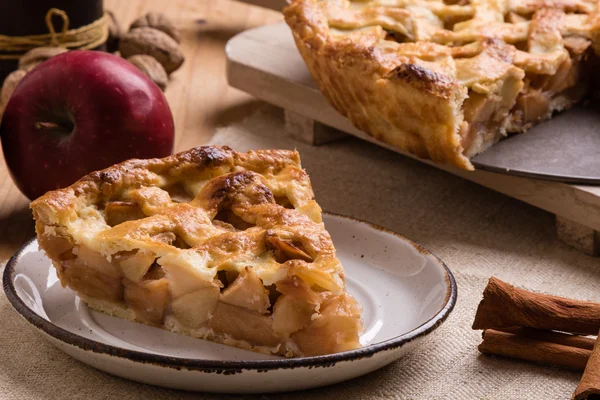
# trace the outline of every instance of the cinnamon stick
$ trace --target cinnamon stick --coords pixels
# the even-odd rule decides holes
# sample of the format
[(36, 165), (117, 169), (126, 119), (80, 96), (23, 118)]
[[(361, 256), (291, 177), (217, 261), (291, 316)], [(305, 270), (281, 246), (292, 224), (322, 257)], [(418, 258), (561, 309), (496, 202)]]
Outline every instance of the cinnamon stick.
[(545, 365), (552, 365), (579, 371), (583, 371), (592, 352), (591, 350), (537, 339), (533, 337), (489, 329), (483, 332), (483, 341), (478, 348), (482, 353), (497, 355), (529, 361)]
[(541, 341), (559, 344), (571, 347), (575, 347), (592, 351), (597, 341), (593, 338), (577, 335), (552, 331), (547, 331), (521, 327), (516, 328), (502, 329), (503, 332), (511, 333), (517, 335), (531, 338), (536, 340)]
[(585, 368), (582, 378), (573, 395), (572, 400), (585, 400), (600, 399), (600, 342), (598, 339), (595, 344), (594, 348)]
[(517, 288), (492, 276), (489, 281), (483, 293), (483, 299), (479, 305), (473, 325), (473, 329), (493, 329), (500, 330), (513, 327), (525, 327), (548, 330), (554, 330), (595, 336), (600, 328), (600, 304), (591, 302), (574, 300), (561, 297), (531, 292)]

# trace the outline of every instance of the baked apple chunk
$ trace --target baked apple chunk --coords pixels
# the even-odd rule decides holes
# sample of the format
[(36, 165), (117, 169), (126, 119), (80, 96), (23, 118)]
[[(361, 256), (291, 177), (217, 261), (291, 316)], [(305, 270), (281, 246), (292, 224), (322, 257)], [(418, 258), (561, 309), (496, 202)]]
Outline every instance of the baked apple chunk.
[(199, 147), (163, 159), (131, 160), (88, 175), (68, 188), (49, 192), (31, 203), (39, 244), (52, 261), (62, 285), (73, 289), (88, 306), (101, 312), (191, 336), (255, 351), (292, 357), (328, 354), (358, 348), (361, 328), (360, 306), (345, 290), (343, 269), (321, 219), (321, 209), (315, 201), (308, 176), (301, 167), (298, 152), (271, 150), (238, 153), (226, 147)]

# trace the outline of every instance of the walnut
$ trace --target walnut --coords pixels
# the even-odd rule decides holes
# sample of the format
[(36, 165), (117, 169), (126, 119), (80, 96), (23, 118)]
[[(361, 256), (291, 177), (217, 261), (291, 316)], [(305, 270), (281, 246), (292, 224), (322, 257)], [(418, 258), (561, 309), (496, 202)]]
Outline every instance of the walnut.
[(123, 35), (123, 31), (121, 25), (112, 11), (106, 11), (109, 18), (109, 34), (108, 38), (106, 42), (106, 47), (108, 52), (113, 53), (117, 51), (119, 46), (119, 42), (122, 35)]
[(29, 71), (41, 63), (55, 56), (63, 53), (69, 50), (65, 48), (61, 47), (39, 47), (31, 50), (24, 54), (19, 60), (19, 69)]
[(157, 84), (162, 91), (164, 91), (166, 87), (168, 81), (168, 77), (165, 70), (161, 64), (154, 58), (148, 55), (142, 55), (140, 54), (127, 58), (127, 60), (138, 68), (143, 72), (153, 81)]
[(18, 84), (27, 73), (27, 71), (21, 70), (16, 70), (9, 74), (4, 81), (3, 85), (0, 91), (0, 118), (7, 103), (14, 90)]
[(148, 27), (140, 27), (132, 30), (123, 36), (120, 41), (119, 50), (122, 57), (127, 58), (135, 55), (144, 54), (152, 56), (164, 67), (165, 71), (169, 74), (179, 68), (184, 61), (184, 56), (177, 42), (167, 34), (159, 30)]
[(167, 34), (171, 37), (177, 42), (180, 43), (180, 35), (178, 30), (174, 23), (167, 17), (163, 14), (155, 12), (150, 12), (144, 16), (137, 19), (130, 25), (130, 30), (143, 27), (149, 27), (157, 29)]

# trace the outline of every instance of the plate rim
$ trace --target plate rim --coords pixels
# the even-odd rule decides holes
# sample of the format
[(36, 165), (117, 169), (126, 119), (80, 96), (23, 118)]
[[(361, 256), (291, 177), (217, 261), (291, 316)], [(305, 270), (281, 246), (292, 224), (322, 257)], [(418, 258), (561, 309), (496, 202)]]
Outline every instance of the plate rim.
[(332, 212), (323, 212), (327, 215), (348, 220), (355, 223), (365, 224), (372, 228), (395, 236), (411, 245), (422, 254), (431, 255), (445, 271), (446, 297), (443, 305), (434, 316), (413, 330), (384, 341), (353, 350), (328, 355), (270, 360), (247, 360), (235, 361), (213, 360), (168, 356), (127, 349), (86, 338), (56, 325), (40, 316), (27, 306), (17, 294), (13, 282), (15, 267), (20, 261), (26, 250), (37, 238), (32, 238), (22, 245), (6, 264), (3, 276), (3, 287), (6, 297), (17, 313), (34, 327), (54, 339), (68, 345), (77, 347), (82, 350), (125, 359), (130, 361), (175, 369), (227, 374), (233, 374), (248, 371), (265, 372), (271, 370), (301, 368), (330, 367), (339, 362), (352, 361), (371, 357), (380, 352), (400, 348), (418, 338), (425, 336), (433, 331), (446, 320), (456, 304), (458, 291), (455, 279), (450, 269), (438, 256), (405, 236), (370, 222)]

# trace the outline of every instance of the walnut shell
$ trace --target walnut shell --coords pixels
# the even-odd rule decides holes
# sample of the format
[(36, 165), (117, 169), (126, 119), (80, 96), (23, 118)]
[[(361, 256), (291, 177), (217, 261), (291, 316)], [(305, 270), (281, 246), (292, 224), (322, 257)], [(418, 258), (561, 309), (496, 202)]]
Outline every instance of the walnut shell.
[(140, 54), (145, 54), (154, 57), (164, 67), (165, 71), (169, 74), (179, 68), (184, 61), (184, 56), (177, 42), (164, 32), (150, 27), (142, 27), (131, 30), (121, 38), (119, 50), (123, 58), (127, 58)]
[(123, 31), (121, 25), (112, 11), (106, 11), (109, 18), (109, 25), (108, 23), (109, 30), (109, 34), (106, 43), (106, 47), (108, 52), (114, 53), (118, 48), (120, 39), (123, 34)]
[(154, 58), (148, 55), (137, 55), (127, 58), (127, 60), (138, 68), (143, 72), (153, 81), (157, 84), (162, 91), (164, 91), (168, 82), (168, 77), (162, 65)]
[(179, 31), (173, 22), (167, 17), (163, 13), (151, 12), (137, 19), (130, 25), (130, 30), (143, 27), (149, 27), (157, 29), (167, 34), (173, 38), (176, 42), (180, 43), (180, 36)]
[(27, 73), (27, 71), (21, 70), (16, 70), (9, 74), (4, 81), (2, 88), (0, 90), (0, 118), (7, 103), (14, 90), (18, 84)]
[(24, 54), (19, 60), (19, 69), (23, 70), (28, 71), (32, 69), (36, 66), (50, 58), (68, 51), (66, 48), (60, 47), (39, 47), (31, 50)]

